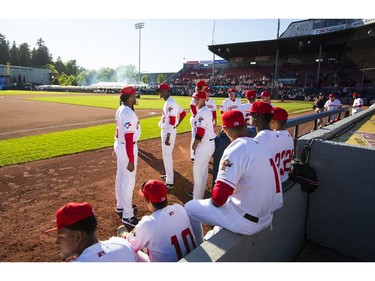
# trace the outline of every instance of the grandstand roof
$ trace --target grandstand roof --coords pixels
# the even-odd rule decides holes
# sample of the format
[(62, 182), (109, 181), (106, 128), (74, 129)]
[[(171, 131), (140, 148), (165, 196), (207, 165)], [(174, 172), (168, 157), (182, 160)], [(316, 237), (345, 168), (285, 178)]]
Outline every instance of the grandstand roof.
[(359, 46), (367, 46), (373, 48), (375, 41), (375, 22), (364, 26), (337, 31), (323, 34), (302, 36), (287, 38), (281, 38), (272, 40), (224, 44), (216, 45), (209, 45), (208, 47), (211, 52), (228, 61), (232, 58), (241, 57), (274, 56), (278, 48), (280, 54), (285, 55), (289, 55), (301, 53), (318, 53), (321, 45), (324, 52), (338, 52), (348, 47), (348, 42), (350, 42), (350, 47)]

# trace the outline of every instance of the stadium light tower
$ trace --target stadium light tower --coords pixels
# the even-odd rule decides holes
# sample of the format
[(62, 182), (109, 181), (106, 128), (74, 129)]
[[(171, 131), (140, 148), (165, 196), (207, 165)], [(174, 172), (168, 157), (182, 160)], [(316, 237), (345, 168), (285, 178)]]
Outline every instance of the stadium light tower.
[(144, 26), (144, 22), (140, 22), (142, 23), (136, 23), (134, 28), (139, 30), (139, 66), (138, 81), (140, 84), (140, 71), (141, 55), (141, 28), (142, 30)]

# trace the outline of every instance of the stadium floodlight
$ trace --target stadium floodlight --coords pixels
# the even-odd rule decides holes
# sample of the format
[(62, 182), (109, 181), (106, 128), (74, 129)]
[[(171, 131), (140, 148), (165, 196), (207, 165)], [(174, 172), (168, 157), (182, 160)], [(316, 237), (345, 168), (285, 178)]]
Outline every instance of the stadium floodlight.
[(144, 26), (144, 22), (139, 22), (141, 23), (136, 23), (134, 28), (139, 30), (139, 66), (138, 81), (140, 84), (140, 71), (141, 55), (141, 28), (142, 30)]

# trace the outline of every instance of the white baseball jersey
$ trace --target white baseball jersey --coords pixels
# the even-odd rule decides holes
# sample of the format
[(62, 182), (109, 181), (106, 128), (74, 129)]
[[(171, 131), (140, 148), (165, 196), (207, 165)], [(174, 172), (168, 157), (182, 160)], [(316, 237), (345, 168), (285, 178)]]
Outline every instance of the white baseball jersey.
[(184, 257), (196, 247), (195, 239), (190, 222), (189, 218), (184, 207), (176, 203), (156, 211), (149, 215), (142, 218), (131, 233), (126, 238), (136, 252), (146, 248), (151, 262), (175, 262)]
[(214, 112), (216, 112), (217, 108), (215, 101), (211, 98), (209, 98), (205, 103), (207, 107), (211, 110), (212, 114)]
[(363, 105), (363, 100), (360, 98), (356, 98), (356, 100), (355, 98), (353, 102), (352, 115), (353, 115), (357, 113), (361, 112), (362, 108), (361, 108)]
[(116, 140), (121, 143), (125, 143), (125, 139), (124, 135), (127, 133), (134, 133), (133, 141), (135, 142), (139, 140), (141, 133), (141, 129), (140, 125), (139, 120), (135, 113), (131, 108), (127, 106), (121, 105), (116, 112), (115, 116), (116, 122), (116, 129), (115, 140)]
[[(163, 108), (162, 116), (161, 119), (158, 124), (161, 129), (166, 130), (170, 133), (175, 129), (175, 126), (178, 122), (179, 113), (181, 113), (182, 109), (171, 96), (165, 101)], [(175, 125), (171, 125), (170, 124), (170, 119), (171, 115), (175, 117)]]
[[(328, 99), (325, 104), (324, 107), (328, 111), (336, 110), (336, 109), (340, 108), (341, 104), (341, 103), (338, 99), (334, 99), (332, 102), (330, 99)], [(329, 120), (333, 120), (337, 118), (338, 116), (338, 114), (334, 114), (329, 117)]]
[(234, 192), (230, 197), (232, 202), (243, 211), (259, 218), (263, 217), (276, 210), (275, 205), (281, 207), (282, 203), (282, 193), (279, 175), (275, 169), (274, 163), (265, 150), (257, 143), (253, 139), (246, 137), (241, 137), (232, 142), (225, 150), (221, 159), (221, 164), (216, 181), (221, 181), (234, 188)]
[(206, 106), (203, 106), (202, 108), (198, 110), (197, 114), (194, 119), (194, 139), (197, 131), (197, 128), (200, 127), (205, 129), (205, 133), (201, 141), (203, 144), (203, 142), (207, 142), (216, 137), (216, 136), (213, 125), (212, 118), (212, 113), (210, 109)]
[(253, 103), (248, 103), (250, 102), (242, 104), (239, 106), (238, 106), (237, 110), (241, 111), (243, 114), (245, 121), (247, 125), (247, 127), (253, 127), (250, 124), (250, 111)]
[(233, 110), (237, 109), (237, 107), (241, 105), (241, 100), (237, 98), (233, 101), (229, 98), (226, 98), (222, 103), (220, 107), (221, 112), (224, 112)]
[(280, 148), (278, 153), (276, 154), (274, 159), (275, 163), (279, 168), (281, 181), (282, 183), (286, 181), (289, 177), (290, 167), (294, 152), (294, 141), (292, 137), (288, 131), (286, 130), (278, 130), (277, 133), (276, 137), (278, 138), (278, 145)]
[(110, 239), (105, 241), (101, 241), (85, 249), (81, 254), (76, 260), (78, 262), (136, 262), (136, 256), (130, 244), (126, 239), (118, 237), (111, 237)]

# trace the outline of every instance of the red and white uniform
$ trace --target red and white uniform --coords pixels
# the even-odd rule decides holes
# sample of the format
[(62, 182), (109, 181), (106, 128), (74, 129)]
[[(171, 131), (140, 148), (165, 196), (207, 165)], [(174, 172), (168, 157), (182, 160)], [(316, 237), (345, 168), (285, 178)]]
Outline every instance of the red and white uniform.
[(292, 137), (288, 131), (286, 130), (279, 130), (276, 135), (278, 139), (279, 152), (276, 154), (274, 159), (275, 163), (279, 168), (281, 181), (282, 183), (286, 181), (289, 177), (290, 167), (294, 152), (294, 141)]
[(195, 158), (193, 168), (194, 185), (193, 192), (193, 199), (199, 199), (203, 198), (206, 187), (208, 175), (208, 166), (210, 159), (214, 152), (215, 148), (215, 142), (214, 140), (216, 136), (212, 120), (212, 111), (206, 106), (204, 106), (200, 109), (199, 109), (194, 119), (194, 135), (193, 139), (196, 139), (196, 134), (202, 138), (197, 147), (195, 153)]
[(85, 249), (75, 261), (78, 262), (136, 262), (136, 255), (129, 242), (125, 239), (118, 237), (111, 237), (110, 239), (105, 241), (101, 241)]
[[(203, 242), (203, 238), (202, 223), (209, 225), (223, 227), (235, 233), (246, 235), (250, 235), (258, 232), (270, 225), (272, 221), (276, 203), (282, 198), (282, 189), (280, 184), (280, 180), (276, 165), (270, 157), (268, 152), (251, 138), (247, 137), (239, 137), (230, 144), (225, 150), (222, 156), (219, 170), (213, 191), (212, 199), (192, 200), (184, 204), (189, 216), (198, 245)], [(218, 206), (216, 207), (213, 202)]]
[[(116, 132), (115, 136), (114, 149), (117, 159), (117, 169), (115, 185), (116, 197), (117, 202), (116, 211), (123, 213), (123, 219), (130, 218), (134, 216), (132, 205), (133, 190), (134, 190), (138, 156), (138, 150), (137, 141), (139, 140), (141, 133), (141, 127), (138, 118), (133, 110), (127, 106), (121, 105), (116, 112), (115, 116), (116, 124)], [(134, 163), (134, 171), (132, 172), (128, 171), (127, 166), (129, 162)]]
[(194, 141), (194, 134), (195, 136), (194, 129), (194, 121), (195, 115), (196, 115), (198, 110), (196, 106), (195, 99), (193, 98), (191, 98), (190, 107), (191, 116), (189, 121), (191, 126), (191, 135), (190, 152), (190, 158), (193, 159), (195, 158), (194, 152), (192, 148), (192, 145)]
[(217, 117), (216, 113), (217, 107), (215, 101), (211, 98), (209, 98), (205, 103), (207, 107), (211, 110), (212, 114), (213, 120), (214, 125), (218, 123), (216, 121)]
[[(157, 210), (150, 215), (143, 217), (139, 222), (134, 229), (126, 238), (132, 246), (135, 252), (140, 251), (145, 248), (147, 249), (148, 257), (150, 262), (175, 262), (184, 257), (196, 247), (195, 239), (190, 222), (189, 218), (184, 207), (176, 203), (165, 208)], [(145, 258), (145, 255), (141, 255), (140, 258)]]
[(362, 111), (363, 101), (361, 98), (355, 98), (353, 102), (352, 115), (354, 115)]
[(250, 112), (252, 105), (252, 103), (248, 103), (250, 102), (242, 104), (239, 106), (238, 106), (237, 110), (241, 111), (243, 114), (245, 121), (247, 125), (247, 127), (254, 127), (250, 125)]
[(241, 105), (241, 100), (237, 98), (236, 97), (234, 101), (233, 102), (230, 98), (226, 98), (222, 103), (220, 107), (221, 114), (223, 114), (225, 112), (236, 109)]
[[(278, 175), (280, 176), (280, 171), (275, 161), (276, 156), (280, 153), (282, 152), (283, 148), (280, 144), (279, 141), (278, 131), (266, 130), (260, 130), (254, 138), (255, 141), (265, 149), (269, 153), (270, 157), (274, 161), (277, 168)], [(275, 201), (274, 210), (276, 210), (282, 207), (283, 201), (282, 193), (281, 191), (278, 197), (278, 201)], [(281, 183), (281, 179), (279, 182)]]
[[(173, 159), (173, 151), (175, 143), (176, 135), (177, 131), (176, 126), (178, 123), (181, 113), (184, 112), (182, 109), (171, 96), (164, 103), (162, 115), (161, 119), (158, 124), (161, 129), (161, 135), (162, 149), (163, 161), (166, 174), (166, 184), (174, 184)], [(170, 136), (169, 140), (170, 144), (169, 146), (165, 145), (165, 141), (169, 132)]]
[[(338, 99), (334, 99), (332, 102), (329, 98), (329, 100), (327, 100), (324, 106), (324, 109), (325, 107), (326, 111), (330, 111), (338, 109), (341, 107), (341, 103)], [(329, 120), (333, 120), (337, 118), (338, 116), (338, 114), (334, 114), (329, 117)]]

